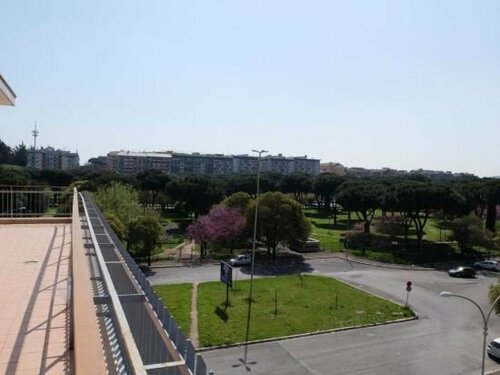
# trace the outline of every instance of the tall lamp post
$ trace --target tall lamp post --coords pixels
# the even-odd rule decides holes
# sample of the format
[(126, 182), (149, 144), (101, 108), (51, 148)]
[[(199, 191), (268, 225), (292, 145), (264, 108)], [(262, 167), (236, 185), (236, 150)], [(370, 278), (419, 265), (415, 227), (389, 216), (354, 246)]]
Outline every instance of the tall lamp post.
[(245, 344), (243, 364), (247, 364), (248, 343), (249, 337), (250, 325), (251, 311), (253, 292), (253, 282), (254, 272), (255, 254), (256, 242), (257, 228), (258, 206), (258, 201), (260, 189), (261, 158), (263, 153), (267, 153), (269, 151), (263, 150), (257, 151), (256, 149), (251, 151), (258, 154), (257, 179), (256, 197), (255, 204), (255, 208), (254, 223), (252, 244), (251, 267), (250, 284), (248, 302), (247, 324), (246, 327)]
[(500, 294), (494, 301), (486, 314), (478, 304), (473, 300), (467, 297), (449, 292), (445, 291), (440, 293), (440, 297), (455, 297), (464, 299), (470, 302), (476, 306), (479, 310), (482, 316), (483, 322), (483, 341), (482, 356), (482, 360), (481, 375), (484, 375), (485, 371), (485, 362), (486, 346), (486, 342), (488, 331), (488, 322), (491, 314), (495, 306), (500, 299)]

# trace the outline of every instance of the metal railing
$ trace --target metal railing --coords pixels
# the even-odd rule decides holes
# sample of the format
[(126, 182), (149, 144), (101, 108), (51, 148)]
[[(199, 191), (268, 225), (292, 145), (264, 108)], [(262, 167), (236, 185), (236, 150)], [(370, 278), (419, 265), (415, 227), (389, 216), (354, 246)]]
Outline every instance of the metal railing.
[(86, 215), (86, 221), (89, 228), (103, 278), (107, 294), (96, 299), (96, 304), (105, 304), (112, 307), (113, 323), (117, 325), (118, 344), (125, 347), (121, 349), (126, 365), (127, 372), (137, 373), (177, 375), (186, 374), (207, 375), (207, 367), (202, 357), (196, 353), (194, 346), (185, 337), (177, 323), (151, 286), (148, 280), (124, 247), (109, 225), (88, 192), (81, 195)]
[(0, 218), (40, 217), (71, 217), (72, 197), (73, 193), (71, 189), (64, 187), (21, 186), (0, 186)]

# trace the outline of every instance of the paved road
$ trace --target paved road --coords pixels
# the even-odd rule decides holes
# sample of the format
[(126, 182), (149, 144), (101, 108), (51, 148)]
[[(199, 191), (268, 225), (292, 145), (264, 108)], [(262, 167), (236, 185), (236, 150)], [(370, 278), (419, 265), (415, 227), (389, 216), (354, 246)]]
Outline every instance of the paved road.
[[(305, 261), (295, 261), (288, 264), (274, 265), (269, 265), (255, 264), (255, 273), (256, 277), (295, 273), (299, 272), (310, 273), (316, 272), (327, 273), (337, 273), (355, 270), (371, 269), (372, 267), (360, 264), (346, 262), (345, 260), (336, 258), (328, 258), (324, 259), (313, 259)], [(200, 266), (186, 267), (180, 267), (152, 268), (151, 273), (148, 277), (149, 281), (153, 284), (172, 284), (192, 282), (202, 282), (219, 280), (220, 268), (220, 264), (215, 263)], [(242, 279), (249, 279), (250, 266), (238, 268), (234, 266), (233, 271), (233, 278)]]
[[(489, 284), (495, 280), (494, 275), (485, 273), (472, 280), (449, 278), (445, 272), (391, 270), (350, 263), (338, 258), (310, 260), (299, 266), (307, 271), (335, 277), (382, 296), (404, 303), (406, 281), (411, 280), (415, 286), (410, 296), (410, 303), (420, 316), (419, 320), (404, 323), (339, 332), (253, 345), (249, 347), (249, 359), (251, 363), (246, 369), (239, 360), (243, 353), (243, 347), (210, 351), (202, 355), (217, 375), (236, 374), (289, 374), (293, 375), (354, 374), (380, 375), (393, 374), (478, 374), (481, 365), (482, 327), (480, 314), (473, 305), (460, 299), (439, 297), (439, 292), (445, 290), (463, 294), (476, 300), (485, 308), (488, 304), (486, 295)], [(151, 281), (156, 283), (163, 282), (180, 282), (218, 280), (219, 267), (215, 265), (193, 269), (175, 268), (157, 270)], [(500, 336), (500, 318), (493, 316), (491, 320), (489, 338)], [(499, 369), (500, 365), (487, 358), (487, 370)], [(282, 273), (293, 272), (292, 267), (275, 267), (275, 272)], [(260, 267), (259, 274), (268, 273)], [(243, 272), (239, 272), (239, 278), (245, 277)]]

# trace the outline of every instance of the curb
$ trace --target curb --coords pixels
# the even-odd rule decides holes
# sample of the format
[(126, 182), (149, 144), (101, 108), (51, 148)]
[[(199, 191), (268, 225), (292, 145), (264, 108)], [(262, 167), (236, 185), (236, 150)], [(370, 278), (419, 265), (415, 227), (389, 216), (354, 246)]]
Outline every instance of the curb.
[[(270, 338), (266, 339), (249, 341), (248, 344), (251, 345), (269, 342), (279, 341), (318, 335), (345, 331), (370, 327), (380, 326), (405, 322), (419, 319), (418, 313), (416, 311), (412, 310), (416, 315), (412, 317), (399, 319), (388, 321), (372, 323), (361, 325), (344, 327), (298, 334), (293, 335)], [(222, 345), (210, 347), (204, 347), (196, 349), (197, 352), (205, 352), (214, 350), (234, 348), (242, 346), (246, 344), (243, 342), (232, 344), (226, 345)]]
[[(411, 271), (435, 271), (435, 268), (428, 267), (410, 266), (400, 265), (389, 263), (387, 264), (376, 262), (367, 261), (360, 258), (347, 258), (340, 256), (336, 253), (332, 253), (324, 252), (324, 254), (317, 254), (320, 256), (312, 257), (302, 256), (305, 261), (317, 259), (329, 259), (334, 258), (351, 262), (379, 268), (402, 270)], [(181, 267), (187, 267), (192, 268), (192, 265), (178, 264), (167, 264), (163, 265), (153, 265), (148, 268), (153, 269), (172, 268)], [(218, 265), (220, 262), (208, 262), (200, 264), (200, 266), (204, 264), (207, 265)]]
[(169, 268), (173, 268), (186, 267), (185, 265), (181, 264), (167, 264), (163, 265), (153, 265), (148, 268), (153, 269), (158, 269)]
[(387, 265), (379, 263), (374, 263), (366, 261), (360, 260), (358, 258), (354, 259), (347, 258), (334, 255), (333, 258), (342, 259), (351, 262), (380, 268), (393, 269), (399, 270), (414, 271), (435, 271), (435, 269), (433, 268), (418, 267), (404, 266), (399, 266), (392, 264), (387, 264)]

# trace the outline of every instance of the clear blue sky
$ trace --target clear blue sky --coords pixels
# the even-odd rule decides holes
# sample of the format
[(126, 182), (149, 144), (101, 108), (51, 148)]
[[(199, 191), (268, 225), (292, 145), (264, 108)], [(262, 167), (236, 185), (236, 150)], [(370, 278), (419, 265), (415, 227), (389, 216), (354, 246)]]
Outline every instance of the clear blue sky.
[(18, 94), (17, 107), (0, 107), (0, 139), (13, 146), (21, 142), (32, 145), (31, 130), (36, 120), (40, 131), (39, 144), (80, 151), (81, 161), (114, 150), (168, 150), (214, 153), (248, 153), (252, 148), (267, 149), (273, 154), (306, 155), (351, 166), (435, 169), (470, 172), (483, 176), (500, 175), (500, 1), (326, 1), (163, 1), (31, 1), (4, 1), (0, 14), (0, 72)]

